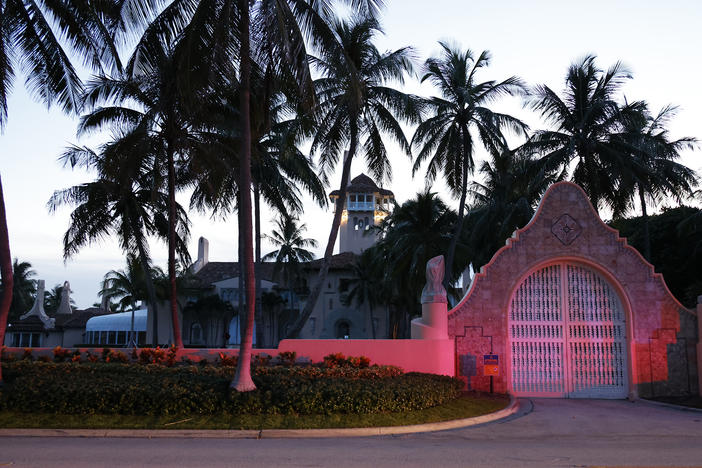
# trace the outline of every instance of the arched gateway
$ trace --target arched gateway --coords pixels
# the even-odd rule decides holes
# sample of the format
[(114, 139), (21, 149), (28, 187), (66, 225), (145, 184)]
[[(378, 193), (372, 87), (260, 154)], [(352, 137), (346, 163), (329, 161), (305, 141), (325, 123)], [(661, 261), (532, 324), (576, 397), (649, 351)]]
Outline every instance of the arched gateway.
[(529, 225), (516, 232), (474, 279), (466, 296), (449, 314), (448, 327), (450, 337), (455, 338), (457, 375), (464, 378), (469, 389), (509, 392), (519, 396), (536, 396), (582, 398), (625, 398), (629, 396), (681, 395), (697, 393), (696, 314), (685, 308), (670, 294), (661, 276), (615, 231), (602, 222), (582, 190), (576, 184), (561, 182), (548, 189)]

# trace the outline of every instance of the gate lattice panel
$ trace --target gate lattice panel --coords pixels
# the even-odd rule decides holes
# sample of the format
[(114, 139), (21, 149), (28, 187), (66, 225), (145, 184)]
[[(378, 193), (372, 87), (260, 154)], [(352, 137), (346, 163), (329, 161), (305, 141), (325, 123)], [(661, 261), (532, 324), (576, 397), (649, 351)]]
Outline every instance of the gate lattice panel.
[(627, 390), (625, 315), (618, 296), (607, 282), (593, 271), (573, 264), (557, 264), (538, 270), (525, 279), (511, 300), (509, 312), (509, 325), (512, 391), (517, 395), (534, 396), (605, 398), (625, 398)]

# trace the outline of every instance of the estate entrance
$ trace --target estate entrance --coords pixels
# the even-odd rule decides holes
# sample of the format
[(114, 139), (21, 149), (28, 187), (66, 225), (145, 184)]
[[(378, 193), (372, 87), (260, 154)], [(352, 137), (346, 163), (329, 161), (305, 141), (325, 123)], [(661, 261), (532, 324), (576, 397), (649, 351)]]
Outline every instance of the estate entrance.
[(510, 301), (508, 318), (511, 389), (516, 396), (565, 397), (570, 398), (626, 398), (628, 393), (626, 314), (618, 295), (608, 281), (593, 270), (577, 264), (565, 262), (544, 267), (530, 274), (519, 286)]

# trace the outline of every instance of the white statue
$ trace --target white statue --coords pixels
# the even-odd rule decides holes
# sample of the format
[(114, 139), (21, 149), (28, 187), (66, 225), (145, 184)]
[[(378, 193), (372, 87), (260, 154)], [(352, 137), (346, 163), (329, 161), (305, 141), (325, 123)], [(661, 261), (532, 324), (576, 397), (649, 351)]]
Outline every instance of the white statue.
[(50, 329), (55, 327), (55, 319), (47, 316), (44, 310), (45, 280), (37, 280), (37, 291), (33, 307), (26, 313), (20, 317), (20, 321), (31, 316), (37, 316), (43, 323), (45, 329)]
[(422, 291), (421, 298), (421, 303), (447, 303), (447, 293), (442, 283), (444, 278), (444, 258), (442, 254), (429, 260), (426, 266), (426, 283)]
[(72, 314), (72, 309), (70, 303), (70, 295), (71, 291), (69, 282), (65, 281), (61, 291), (61, 297), (60, 304), (56, 313), (57, 314)]

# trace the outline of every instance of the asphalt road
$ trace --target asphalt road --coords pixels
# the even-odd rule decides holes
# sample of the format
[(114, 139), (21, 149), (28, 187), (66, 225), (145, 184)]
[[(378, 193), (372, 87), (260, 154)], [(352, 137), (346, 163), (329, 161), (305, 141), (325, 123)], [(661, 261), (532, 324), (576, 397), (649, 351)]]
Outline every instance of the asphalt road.
[(49, 468), (56, 467), (86, 468), (111, 467), (309, 467), (369, 467), (398, 466), (402, 467), (495, 466), (503, 467), (600, 466), (702, 466), (702, 413), (676, 410), (638, 402), (594, 400), (536, 400), (524, 400), (527, 414), (518, 414), (508, 420), (462, 429), (432, 433), (364, 438), (309, 439), (137, 439), (0, 437), (0, 466)]

